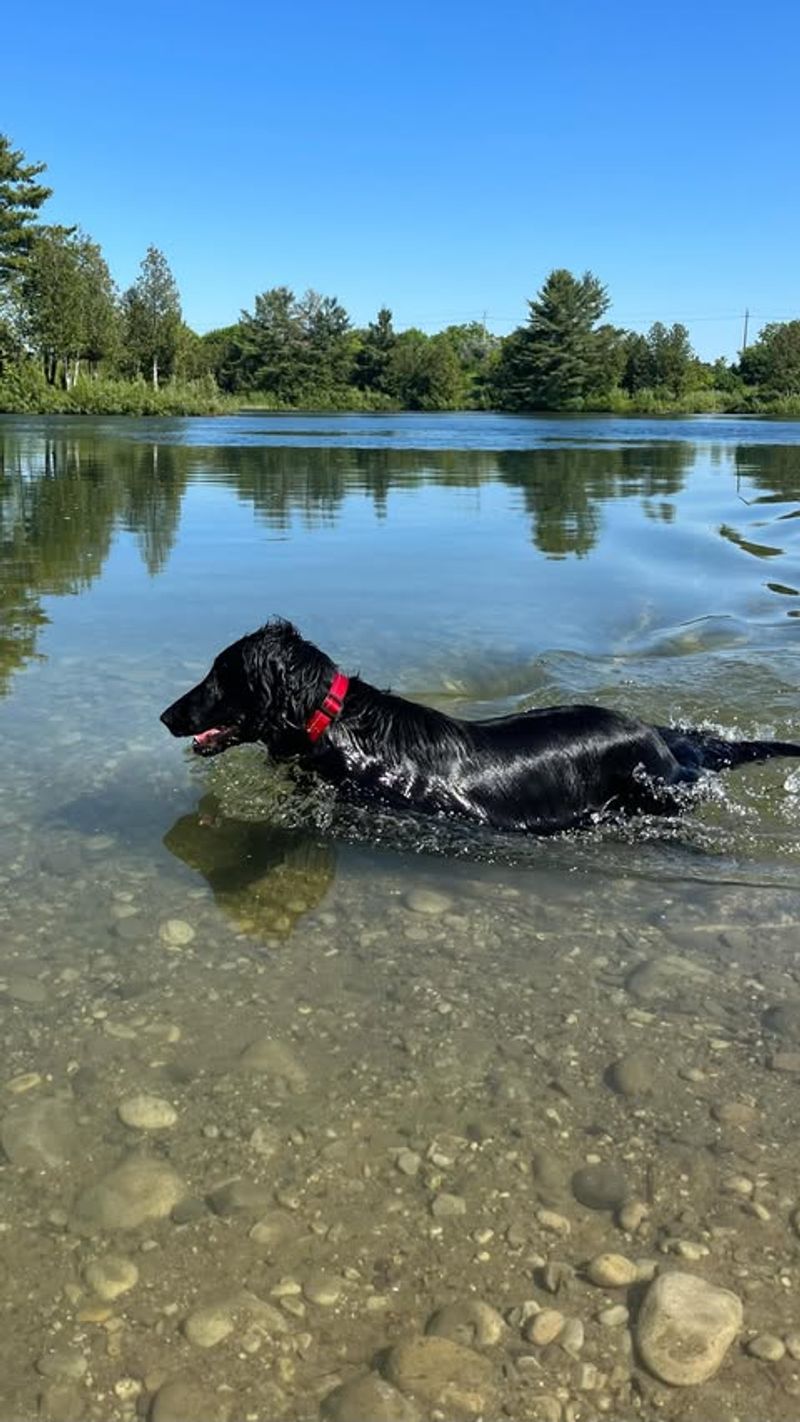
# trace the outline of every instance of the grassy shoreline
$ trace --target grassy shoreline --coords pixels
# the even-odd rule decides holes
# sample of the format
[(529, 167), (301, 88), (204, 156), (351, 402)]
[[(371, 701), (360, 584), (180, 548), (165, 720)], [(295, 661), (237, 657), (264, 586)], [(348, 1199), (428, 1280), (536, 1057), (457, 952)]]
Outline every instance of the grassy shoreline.
[[(0, 414), (155, 417), (212, 416), (254, 413), (407, 413), (402, 406), (384, 397), (349, 388), (324, 395), (309, 394), (308, 398), (295, 404), (277, 401), (264, 391), (232, 396), (221, 392), (212, 379), (168, 383), (156, 390), (144, 382), (82, 378), (69, 390), (58, 389), (38, 380), (18, 379), (13, 369), (0, 383)], [(586, 403), (581, 409), (563, 411), (543, 409), (512, 413), (541, 414), (609, 414), (634, 417), (720, 414), (800, 418), (800, 395), (776, 396), (754, 390), (745, 393), (701, 389), (673, 399), (656, 391), (643, 391), (634, 398), (617, 389), (606, 399)], [(430, 410), (412, 413), (461, 413), (465, 410)]]

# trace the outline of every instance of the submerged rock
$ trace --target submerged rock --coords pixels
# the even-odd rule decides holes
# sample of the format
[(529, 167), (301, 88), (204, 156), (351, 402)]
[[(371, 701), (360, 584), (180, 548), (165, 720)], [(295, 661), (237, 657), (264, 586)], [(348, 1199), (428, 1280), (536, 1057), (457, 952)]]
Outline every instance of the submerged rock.
[(416, 1406), (390, 1383), (376, 1373), (372, 1372), (362, 1377), (354, 1379), (336, 1388), (323, 1399), (320, 1409), (321, 1415), (325, 1422), (420, 1422), (420, 1413)]
[(657, 1277), (647, 1291), (636, 1326), (636, 1342), (644, 1364), (660, 1379), (675, 1386), (695, 1385), (706, 1381), (716, 1373), (730, 1345), (742, 1327), (743, 1313), (741, 1301), (734, 1293), (688, 1273), (674, 1272)]
[(133, 1229), (148, 1221), (166, 1218), (186, 1192), (184, 1184), (174, 1170), (164, 1162), (143, 1157), (134, 1157), (122, 1163), (95, 1184), (84, 1190), (77, 1199), (72, 1218), (73, 1228), (83, 1233), (106, 1230)]
[(487, 1358), (447, 1338), (427, 1336), (415, 1338), (397, 1345), (390, 1351), (385, 1370), (389, 1381), (429, 1409), (441, 1409), (449, 1419), (477, 1417), (491, 1406), (494, 1396), (495, 1372), (493, 1365)]
[(65, 1164), (74, 1153), (77, 1142), (77, 1128), (71, 1103), (53, 1096), (36, 1101), (31, 1100), (12, 1108), (4, 1117), (0, 1126), (0, 1141), (7, 1157), (14, 1165), (41, 1170), (54, 1168)]

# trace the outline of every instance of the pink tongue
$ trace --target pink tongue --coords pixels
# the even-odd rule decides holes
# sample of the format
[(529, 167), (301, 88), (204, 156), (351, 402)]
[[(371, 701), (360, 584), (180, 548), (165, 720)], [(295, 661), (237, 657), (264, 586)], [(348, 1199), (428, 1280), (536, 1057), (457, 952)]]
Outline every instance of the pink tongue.
[(194, 738), (194, 744), (198, 746), (203, 747), (221, 736), (224, 732), (224, 728), (212, 728), (198, 734)]

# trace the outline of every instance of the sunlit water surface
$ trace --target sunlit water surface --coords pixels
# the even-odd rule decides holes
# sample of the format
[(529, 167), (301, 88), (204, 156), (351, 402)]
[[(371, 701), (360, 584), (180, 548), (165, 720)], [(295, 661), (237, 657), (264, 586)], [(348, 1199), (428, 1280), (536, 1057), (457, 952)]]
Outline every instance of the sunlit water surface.
[[(0, 856), (4, 1065), (10, 1116), (40, 1140), (50, 1098), (67, 1104), (71, 1124), (38, 1155), (6, 1148), (7, 1227), (0, 1240), (20, 1330), (7, 1340), (5, 1407), (21, 1418), (53, 1406), (39, 1365), (56, 1335), (89, 1359), (97, 1416), (127, 1416), (114, 1382), (131, 1372), (145, 1401), (178, 1362), (208, 1389), (230, 1388), (235, 1417), (316, 1417), (318, 1400), (443, 1302), (476, 1293), (506, 1313), (531, 1295), (531, 1253), (546, 1260), (553, 1240), (536, 1227), (535, 1145), (553, 1152), (567, 1174), (592, 1156), (626, 1163), (631, 1193), (652, 1211), (629, 1254), (688, 1233), (712, 1253), (705, 1275), (739, 1291), (724, 1173), (762, 1179), (769, 1223), (736, 1203), (737, 1246), (756, 1275), (772, 1249), (761, 1309), (778, 1335), (791, 1324), (776, 1274), (795, 1267), (785, 1178), (799, 1125), (791, 1057), (800, 1043), (797, 919), (800, 906), (800, 765), (781, 760), (720, 778), (684, 821), (536, 841), (339, 810), (325, 797), (303, 800), (255, 747), (200, 763), (159, 726), (160, 709), (201, 676), (216, 651), (275, 612), (288, 616), (346, 670), (463, 716), (492, 715), (565, 700), (598, 701), (658, 722), (686, 721), (741, 736), (800, 737), (800, 428), (790, 423), (724, 419), (637, 421), (456, 416), (335, 417), (326, 415), (190, 420), (0, 419)], [(85, 1262), (106, 1237), (76, 1247), (71, 1221), (76, 1198), (132, 1149), (168, 1156), (194, 1199), (232, 1176), (256, 1180), (305, 1226), (254, 1259), (248, 1228), (209, 1212), (191, 1227), (168, 1220), (112, 1240), (133, 1256), (151, 1236), (158, 1244), (139, 1261), (151, 1314), (126, 1320), (118, 1357), (86, 1327)], [(320, 1336), (310, 1302), (307, 1347), (265, 1337), (270, 1393), (245, 1347), (201, 1359), (181, 1330), (198, 1299), (244, 1285), (264, 1298), (287, 1275), (303, 1283), (320, 1268), (342, 1282), (342, 1297)], [(643, 1384), (606, 1329), (594, 1347), (605, 1396), (624, 1418)], [(614, 1219), (571, 1202), (568, 1258), (576, 1265), (596, 1248), (626, 1248)], [(501, 1402), (516, 1417), (536, 1416), (542, 1388), (572, 1387), (563, 1357), (535, 1380), (507, 1372)], [(131, 1131), (114, 1114), (120, 1101), (143, 1090), (173, 1102), (178, 1122), (162, 1135)], [(609, 1064), (645, 1046), (661, 1064), (639, 1098), (609, 1087)], [(299, 1071), (239, 1072), (242, 1047), (263, 1037), (286, 1044)], [(735, 1100), (757, 1113), (761, 1143), (727, 1135), (718, 1110)], [(442, 1190), (467, 1201), (456, 1228), (430, 1211)], [(788, 1378), (759, 1416), (793, 1416)], [(760, 1374), (741, 1357), (734, 1382), (757, 1398)], [(408, 1146), (420, 1159), (419, 1173), (396, 1172), (395, 1154)], [(782, 1035), (770, 1036), (770, 1008), (790, 1004)], [(680, 1223), (674, 1184), (681, 1177), (692, 1220)], [(272, 1150), (252, 1145), (257, 1126), (276, 1133)], [(501, 1244), (523, 1215), (529, 1236)]]

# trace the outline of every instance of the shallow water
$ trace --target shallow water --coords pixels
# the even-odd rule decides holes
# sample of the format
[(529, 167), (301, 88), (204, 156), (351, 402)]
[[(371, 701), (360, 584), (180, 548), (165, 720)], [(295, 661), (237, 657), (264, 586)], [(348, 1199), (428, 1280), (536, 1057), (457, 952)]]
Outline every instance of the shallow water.
[[(233, 1419), (316, 1418), (322, 1398), (375, 1365), (397, 1378), (384, 1353), (451, 1301), (485, 1300), (506, 1319), (469, 1406), (446, 1391), (416, 1397), (420, 1414), (557, 1417), (797, 1417), (800, 1367), (795, 1360), (798, 1177), (800, 766), (779, 761), (722, 778), (683, 821), (537, 842), (345, 812), (298, 791), (252, 747), (200, 763), (162, 731), (159, 710), (202, 674), (217, 649), (278, 611), (349, 669), (462, 715), (489, 715), (560, 700), (596, 700), (655, 720), (706, 723), (729, 734), (798, 737), (800, 426), (735, 418), (627, 421), (466, 416), (252, 416), (222, 420), (0, 419), (0, 855), (4, 1085), (0, 1273), (12, 1321), (0, 1344), (0, 1416), (170, 1419), (168, 1384), (175, 1375), (200, 1390), (192, 1405)], [(633, 1349), (638, 1301), (651, 1262), (696, 1273), (743, 1298), (746, 1324), (717, 1377), (696, 1389), (670, 1389), (654, 1378)], [(85, 1192), (129, 1157), (170, 1162), (189, 1201), (127, 1228), (86, 1214)], [(571, 1173), (588, 1162), (618, 1166), (626, 1189), (608, 1209), (587, 1209), (572, 1190)], [(555, 1308), (584, 1327), (581, 1347), (531, 1343), (522, 1309)], [(99, 1299), (85, 1271), (109, 1252), (136, 1262), (139, 1282), (112, 1301)], [(585, 1278), (585, 1261), (606, 1249), (639, 1261), (640, 1282), (605, 1291)], [(122, 1123), (118, 1105), (143, 1092), (170, 1102), (177, 1119), (151, 1130)], [(192, 1313), (223, 1298), (231, 1330), (208, 1349), (193, 1341)], [(221, 1203), (215, 1191), (234, 1178), (252, 1187), (250, 1203)], [(633, 1091), (608, 1069), (634, 1051)], [(759, 1333), (777, 1339), (770, 1362), (747, 1351)], [(630, 1318), (612, 1327), (598, 1316), (619, 1302)], [(624, 1201), (648, 1209), (634, 1231)]]

